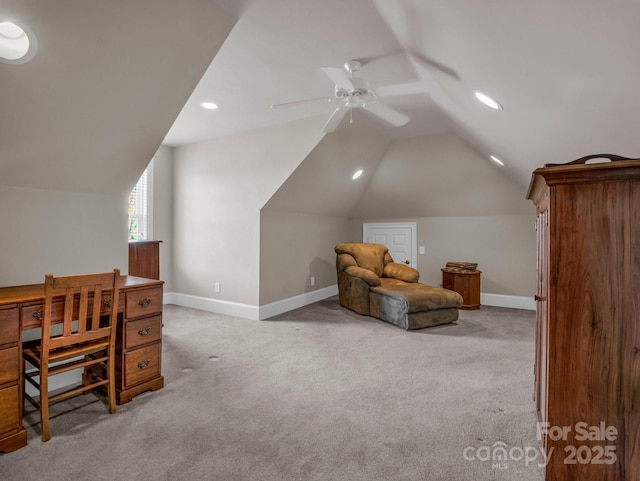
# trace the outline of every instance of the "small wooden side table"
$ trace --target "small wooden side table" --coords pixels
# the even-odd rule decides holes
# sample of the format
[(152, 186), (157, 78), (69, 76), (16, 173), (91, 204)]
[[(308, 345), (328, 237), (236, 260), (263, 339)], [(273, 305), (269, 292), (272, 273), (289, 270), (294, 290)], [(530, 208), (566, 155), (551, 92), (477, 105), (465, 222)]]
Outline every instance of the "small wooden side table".
[(446, 267), (441, 269), (443, 278), (442, 283), (443, 287), (459, 293), (463, 298), (463, 304), (459, 309), (468, 310), (480, 309), (480, 277), (481, 271), (477, 270), (470, 270), (451, 268)]

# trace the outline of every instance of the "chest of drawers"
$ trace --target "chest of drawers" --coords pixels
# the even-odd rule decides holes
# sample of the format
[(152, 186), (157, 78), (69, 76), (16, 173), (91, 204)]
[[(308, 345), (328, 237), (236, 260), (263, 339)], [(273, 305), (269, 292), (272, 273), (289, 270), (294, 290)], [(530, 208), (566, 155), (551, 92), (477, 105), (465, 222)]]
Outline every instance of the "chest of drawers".
[(10, 452), (25, 445), (27, 441), (27, 434), (22, 425), (21, 353), (19, 309), (16, 305), (0, 306), (0, 451)]
[(148, 288), (142, 288), (130, 290), (125, 293), (125, 305), (123, 322), (118, 324), (116, 340), (116, 403), (121, 404), (128, 402), (136, 395), (142, 392), (162, 388), (164, 382), (161, 372), (162, 304), (162, 285)]

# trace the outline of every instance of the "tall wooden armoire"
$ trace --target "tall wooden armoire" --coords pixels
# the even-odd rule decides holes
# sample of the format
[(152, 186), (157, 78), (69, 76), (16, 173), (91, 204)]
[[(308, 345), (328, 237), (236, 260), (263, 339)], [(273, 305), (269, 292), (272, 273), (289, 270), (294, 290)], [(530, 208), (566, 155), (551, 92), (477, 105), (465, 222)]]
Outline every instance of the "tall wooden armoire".
[[(640, 161), (609, 155), (588, 156), (564, 165), (549, 165), (534, 171), (528, 196), (537, 206), (538, 259), (537, 274), (537, 320), (535, 396), (539, 419), (546, 432), (542, 437), (549, 459), (546, 471), (546, 481), (640, 481)], [(607, 157), (610, 162), (588, 164), (584, 162)]]

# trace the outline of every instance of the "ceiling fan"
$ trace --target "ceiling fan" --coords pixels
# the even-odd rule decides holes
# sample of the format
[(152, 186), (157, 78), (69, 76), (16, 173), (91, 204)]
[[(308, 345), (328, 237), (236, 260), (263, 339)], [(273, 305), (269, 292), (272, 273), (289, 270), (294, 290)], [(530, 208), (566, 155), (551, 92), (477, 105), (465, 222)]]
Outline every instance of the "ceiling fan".
[(322, 71), (335, 83), (334, 97), (323, 97), (293, 101), (271, 105), (272, 110), (306, 103), (322, 101), (337, 105), (322, 129), (326, 133), (334, 132), (348, 112), (352, 115), (352, 109), (359, 108), (372, 114), (396, 127), (401, 126), (409, 122), (410, 118), (380, 101), (381, 98), (394, 96), (428, 92), (429, 82), (420, 81), (370, 88), (365, 80), (360, 78), (355, 78), (353, 74), (361, 68), (361, 62), (354, 60), (344, 63), (344, 68), (332, 67), (323, 67)]

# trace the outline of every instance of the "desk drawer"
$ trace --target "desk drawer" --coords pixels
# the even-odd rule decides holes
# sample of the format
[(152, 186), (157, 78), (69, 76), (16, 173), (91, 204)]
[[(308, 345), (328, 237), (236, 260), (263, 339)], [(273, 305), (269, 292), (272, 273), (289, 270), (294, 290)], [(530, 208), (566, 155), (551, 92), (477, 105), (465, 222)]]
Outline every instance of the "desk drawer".
[(124, 373), (124, 382), (125, 388), (129, 388), (145, 381), (153, 379), (160, 376), (161, 356), (161, 342), (128, 352), (124, 353), (124, 362), (125, 366)]
[[(23, 305), (21, 315), (23, 329), (27, 329), (36, 327), (40, 327), (43, 317), (43, 313), (44, 303), (36, 303), (38, 304)], [(52, 323), (62, 322), (64, 314), (64, 304), (63, 300), (58, 302), (53, 302), (52, 309)]]
[[(22, 312), (21, 316), (23, 329), (27, 329), (36, 327), (40, 327), (43, 316), (43, 303), (35, 303), (37, 304), (25, 305), (22, 308)], [(54, 301), (52, 309), (52, 323), (62, 323), (64, 315), (64, 301)], [(101, 314), (107, 314), (110, 312), (111, 298), (110, 292), (102, 298)], [(79, 312), (79, 300), (76, 299), (74, 306), (74, 318), (76, 318)], [(119, 296), (119, 311), (124, 311), (124, 296)], [(92, 312), (94, 300), (90, 299), (88, 305), (88, 312)]]
[(129, 349), (156, 341), (160, 340), (161, 338), (162, 317), (160, 315), (133, 321), (127, 321), (125, 333), (125, 349)]
[[(109, 314), (110, 310), (111, 302), (111, 295), (110, 290), (108, 294), (104, 294), (102, 301), (101, 314), (106, 315), (104, 314)], [(124, 294), (120, 294), (118, 300), (118, 311), (123, 313), (125, 304)], [(90, 301), (89, 305), (89, 309), (92, 310), (92, 302)]]
[(162, 285), (156, 288), (143, 289), (126, 292), (126, 307), (125, 314), (126, 318), (133, 318), (148, 315), (162, 313)]
[(20, 356), (19, 347), (16, 347), (0, 350), (0, 385), (19, 380), (20, 364)]
[(0, 346), (5, 345), (16, 345), (20, 340), (19, 313), (19, 309), (17, 308), (0, 310)]
[(0, 389), (0, 434), (9, 433), (13, 431), (18, 431), (21, 427), (21, 420), (19, 415), (20, 411), (19, 406), (20, 401), (19, 392), (19, 386), (15, 385), (4, 389)]

